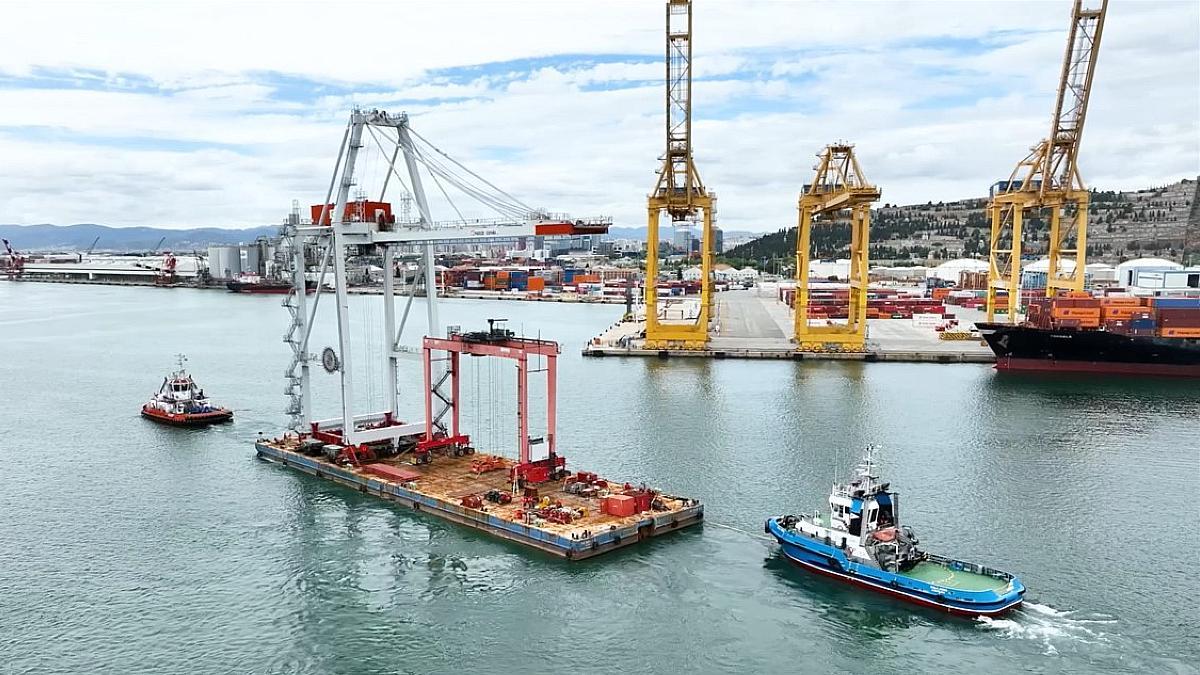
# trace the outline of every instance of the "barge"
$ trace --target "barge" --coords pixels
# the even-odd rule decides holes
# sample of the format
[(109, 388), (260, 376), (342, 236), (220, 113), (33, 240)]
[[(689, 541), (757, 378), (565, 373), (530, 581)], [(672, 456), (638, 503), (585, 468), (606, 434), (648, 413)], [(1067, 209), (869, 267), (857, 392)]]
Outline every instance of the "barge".
[[(437, 175), (416, 145), (407, 115), (355, 109), (338, 155), (331, 185), (340, 186), (334, 199), (313, 207), (313, 225), (301, 223), (296, 206), (281, 230), (279, 278), (293, 281), (282, 304), (292, 318), (283, 339), (293, 353), (285, 374), (290, 433), (276, 439), (259, 438), (255, 450), (259, 457), (425, 513), (570, 560), (588, 558), (702, 522), (703, 508), (699, 501), (567, 469), (567, 459), (559, 453), (556, 431), (556, 362), (561, 350), (556, 342), (519, 336), (501, 326), (503, 319), (489, 319), (487, 330), (466, 331), (439, 323), (435, 249), (439, 245), (514, 240), (532, 236), (567, 237), (606, 232), (610, 219), (576, 220), (535, 211), (523, 222), (474, 223), (444, 227), (397, 227), (393, 219), (370, 216), (391, 209), (386, 203), (352, 199), (358, 150), (367, 129), (384, 128), (395, 144), (389, 175), (401, 176), (396, 163), (402, 152), (415, 199), (425, 222), (432, 222), (420, 177), (421, 166)], [(404, 247), (421, 246), (427, 325), (422, 344), (424, 415), (419, 421), (405, 422), (400, 418), (400, 359), (411, 357), (415, 351), (400, 343), (410, 316), (412, 293), (403, 309), (396, 306), (396, 256)], [(478, 358), (505, 359), (516, 366), (516, 458), (479, 453), (462, 421), (463, 393), (474, 391), (475, 410), (500, 398), (489, 369), (465, 367)], [(382, 295), (355, 304), (381, 304), (382, 325), (361, 342), (352, 336), (362, 307), (352, 310), (345, 259), (348, 251), (374, 250), (381, 257)], [(341, 412), (336, 418), (321, 420), (314, 416), (312, 369), (317, 365), (341, 381)], [(323, 289), (332, 287), (337, 319), (337, 343), (318, 351), (309, 341)], [(545, 381), (544, 414), (531, 421), (528, 391), (534, 377)], [(325, 251), (311, 303), (308, 298), (306, 250)], [(485, 181), (468, 193), (492, 205), (513, 199)], [(471, 433), (496, 436), (495, 414), (484, 424), (477, 413)], [(367, 344), (365, 358), (378, 360), (355, 367), (355, 344)], [(356, 372), (368, 375), (366, 397), (356, 396)]]
[[(415, 464), (401, 459), (386, 459), (356, 464), (331, 462), (324, 456), (304, 455), (304, 438), (293, 435), (256, 442), (258, 457), (446, 520), (570, 560), (585, 559), (702, 522), (704, 506), (696, 500), (658, 493), (578, 473), (523, 489), (516, 498), (512, 498), (511, 470), (513, 466), (508, 460), (480, 454), (439, 455), (428, 463)], [(628, 492), (635, 502), (638, 494), (653, 494), (647, 511), (622, 516), (606, 513), (605, 503), (610, 497)], [(614, 488), (581, 489), (575, 486), (585, 483), (590, 487), (606, 483)], [(492, 471), (476, 472), (481, 464), (501, 465)], [(541, 509), (529, 500), (549, 504)], [(536, 489), (536, 496), (526, 496), (529, 489)]]

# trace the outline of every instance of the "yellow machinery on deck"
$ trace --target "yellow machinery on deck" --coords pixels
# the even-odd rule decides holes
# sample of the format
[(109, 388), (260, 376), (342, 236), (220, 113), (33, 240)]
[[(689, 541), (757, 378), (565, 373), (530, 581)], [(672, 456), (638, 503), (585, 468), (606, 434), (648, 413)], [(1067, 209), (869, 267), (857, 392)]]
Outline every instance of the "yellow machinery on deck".
[[(796, 247), (796, 292), (794, 306), (794, 339), (800, 351), (861, 351), (865, 348), (870, 214), (870, 204), (880, 198), (881, 191), (867, 181), (849, 144), (838, 143), (827, 146), (819, 156), (814, 182), (804, 187), (799, 199), (799, 218)], [(809, 264), (811, 249), (811, 234), (814, 216), (832, 217), (849, 209), (851, 234), (849, 276), (848, 311), (846, 324), (811, 325), (809, 318)]]
[[(1075, 0), (1050, 135), (1033, 148), (1030, 154), (1018, 164), (1008, 179), (993, 186), (987, 208), (991, 226), (989, 280), (987, 294), (987, 321), (995, 321), (998, 291), (1007, 291), (1006, 311), (1009, 323), (1014, 322), (1020, 302), (1020, 288), (1023, 227), (1027, 213), (1033, 210), (1049, 211), (1049, 264), (1046, 294), (1052, 298), (1058, 290), (1082, 291), (1084, 286), (1087, 238), (1088, 192), (1078, 171), (1077, 159), (1107, 8), (1107, 0), (1103, 0), (1100, 9), (1084, 10), (1081, 0)], [(1064, 256), (1072, 263), (1068, 269)]]
[[(667, 148), (656, 186), (648, 200), (648, 216), (645, 296), (646, 318), (646, 349), (704, 349), (708, 340), (708, 326), (712, 310), (713, 218), (715, 195), (707, 192), (693, 163), (691, 140), (691, 59), (692, 9), (690, 0), (669, 0), (666, 4), (666, 126)], [(666, 316), (659, 317), (657, 291), (659, 236), (659, 217), (664, 210), (669, 214), (674, 224), (686, 224), (700, 217), (702, 221), (700, 248), (700, 302), (695, 322), (667, 323)]]

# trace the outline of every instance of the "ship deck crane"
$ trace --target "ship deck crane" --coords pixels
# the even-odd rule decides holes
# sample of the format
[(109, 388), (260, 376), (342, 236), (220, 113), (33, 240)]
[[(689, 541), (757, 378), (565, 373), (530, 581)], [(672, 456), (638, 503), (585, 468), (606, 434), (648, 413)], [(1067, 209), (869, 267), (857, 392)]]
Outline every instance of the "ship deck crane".
[[(648, 200), (646, 276), (644, 293), (646, 313), (646, 347), (652, 349), (674, 348), (683, 349), (704, 349), (708, 340), (708, 327), (712, 306), (713, 225), (716, 195), (706, 190), (693, 161), (691, 100), (692, 86), (692, 4), (690, 0), (667, 0), (666, 7), (666, 150), (656, 185)], [(659, 219), (664, 210), (676, 226), (688, 226), (699, 217), (702, 223), (700, 247), (700, 306), (695, 322), (669, 323), (658, 316), (657, 290), (659, 235)]]
[[(881, 191), (867, 181), (850, 144), (838, 143), (827, 146), (820, 155), (813, 182), (805, 186), (799, 198), (799, 218), (796, 249), (796, 293), (794, 303), (794, 339), (800, 351), (862, 351), (865, 345), (868, 280), (868, 265), (870, 204), (880, 199)], [(847, 322), (843, 324), (812, 326), (809, 319), (809, 264), (811, 248), (811, 233), (815, 216), (832, 216), (849, 209), (851, 232)]]
[(1087, 238), (1088, 192), (1080, 175), (1077, 161), (1104, 24), (1108, 0), (1103, 0), (1099, 9), (1083, 9), (1082, 0), (1074, 0), (1071, 24), (1049, 136), (1033, 147), (1029, 155), (1018, 164), (1008, 179), (993, 186), (988, 207), (991, 230), (987, 309), (988, 321), (994, 321), (998, 306), (998, 292), (1006, 291), (1007, 321), (1014, 322), (1020, 302), (1019, 296), (1024, 222), (1029, 211), (1047, 209), (1049, 217), (1049, 265), (1046, 293), (1051, 298), (1059, 290), (1082, 291), (1084, 286)]
[[(439, 408), (428, 416), (437, 431), (427, 429), (425, 422), (402, 423), (398, 414), (398, 361), (412, 354), (400, 343), (418, 287), (414, 282), (402, 315), (397, 316), (394, 262), (399, 246), (422, 246), (421, 272), (424, 282), (429, 337), (442, 338), (438, 309), (434, 249), (437, 245), (505, 241), (534, 236), (552, 237), (602, 233), (608, 230), (610, 219), (574, 220), (531, 208), (463, 166), (410, 128), (408, 115), (356, 109), (350, 115), (320, 216), (311, 224), (297, 223), (294, 216), (283, 226), (281, 240), (293, 287), (284, 300), (292, 319), (284, 338), (294, 354), (285, 375), (292, 429), (347, 448), (387, 442), (397, 446), (402, 439), (446, 433), (445, 416), (458, 405), (452, 387), (455, 374), (442, 367), (430, 373), (429, 398)], [(361, 247), (371, 247), (382, 253), (383, 294), (363, 301), (382, 302), (381, 367), (384, 377), (384, 411), (356, 411), (354, 359), (346, 253)], [(379, 156), (389, 159), (379, 200), (385, 199), (388, 183), (394, 181), (414, 197), (420, 221), (406, 224), (363, 215), (351, 207), (351, 188), (356, 185), (356, 166), (360, 151), (370, 139), (379, 150)], [(434, 181), (449, 202), (446, 186), (452, 186), (502, 216), (496, 221), (435, 222), (423, 185), (423, 173)], [(332, 275), (338, 326), (338, 347), (325, 349), (319, 358), (309, 352), (309, 340), (327, 275)], [(311, 362), (318, 361), (331, 373), (339, 373), (341, 382), (341, 414), (333, 419), (315, 420), (312, 404)], [(311, 300), (306, 297), (306, 250), (315, 247), (322, 259), (316, 291)], [(396, 168), (401, 157), (405, 171)]]

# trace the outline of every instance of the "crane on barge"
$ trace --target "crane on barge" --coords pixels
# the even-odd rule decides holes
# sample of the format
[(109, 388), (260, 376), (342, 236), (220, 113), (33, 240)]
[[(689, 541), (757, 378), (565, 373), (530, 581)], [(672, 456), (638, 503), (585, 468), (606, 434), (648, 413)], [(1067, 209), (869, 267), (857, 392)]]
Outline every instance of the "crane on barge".
[[(608, 231), (609, 219), (574, 220), (531, 208), (463, 166), (412, 130), (408, 114), (356, 109), (350, 115), (327, 194), (312, 223), (301, 223), (295, 210), (282, 229), (282, 246), (291, 253), (283, 256), (293, 286), (284, 301), (292, 319), (283, 340), (292, 348), (292, 359), (286, 373), (290, 429), (347, 449), (389, 445), (393, 448), (419, 437), (429, 450), (439, 440), (457, 435), (457, 370), (445, 360), (432, 361), (431, 350), (473, 353), (468, 349), (454, 349), (472, 342), (451, 335), (443, 340), (439, 319), (434, 250), (435, 246), (506, 241), (533, 236), (552, 237), (602, 233)], [(377, 249), (382, 253), (383, 292), (378, 301), (383, 304), (383, 331), (374, 338), (382, 341), (382, 367), (385, 377), (383, 411), (360, 411), (355, 408), (355, 371), (346, 259), (347, 251), (365, 247)], [(404, 310), (397, 321), (395, 263), (398, 247), (419, 247), (427, 310), (427, 334), (434, 343), (425, 342), (427, 420), (414, 423), (401, 422), (398, 412), (398, 360), (412, 355), (400, 342), (418, 286), (413, 283)], [(418, 210), (418, 221), (399, 224), (379, 210), (356, 208), (351, 199), (360, 152), (372, 140), (381, 157), (390, 157), (379, 198), (381, 203), (392, 180), (411, 194)], [(493, 221), (435, 221), (423, 186), (423, 173), (429, 175), (449, 201), (442, 182), (451, 184), (502, 216)], [(339, 342), (318, 357), (310, 352), (311, 332), (327, 274), (333, 279)], [(331, 419), (315, 419), (312, 404), (311, 364), (316, 360), (329, 372), (339, 374), (341, 386), (341, 415)], [(323, 251), (316, 291), (310, 302), (306, 295), (306, 249)], [(522, 460), (528, 460), (528, 442), (524, 442)], [(546, 356), (544, 346), (534, 351)], [(402, 157), (404, 172), (397, 167)]]
[[(991, 189), (988, 211), (991, 227), (989, 273), (987, 296), (987, 322), (993, 322), (998, 308), (998, 292), (1007, 291), (1007, 321), (1014, 324), (1020, 301), (1019, 295), (1024, 222), (1029, 211), (1045, 210), (1049, 212), (1049, 262), (1046, 295), (1052, 298), (1058, 290), (1082, 291), (1084, 286), (1089, 195), (1078, 168), (1077, 159), (1109, 0), (1103, 0), (1099, 9), (1083, 9), (1082, 0), (1074, 0), (1071, 24), (1049, 136), (1032, 148), (1030, 153), (1018, 163), (1008, 180), (996, 183)], [(1065, 270), (1064, 256), (1074, 265)]]
[[(645, 283), (646, 347), (653, 349), (663, 348), (704, 349), (708, 340), (708, 328), (712, 307), (712, 268), (714, 253), (713, 225), (716, 195), (705, 188), (693, 161), (691, 96), (692, 90), (692, 4), (690, 0), (668, 0), (666, 8), (666, 151), (656, 185), (648, 200), (647, 250)], [(702, 224), (700, 247), (700, 304), (695, 323), (666, 323), (658, 317), (657, 287), (660, 215), (665, 210), (675, 227), (688, 226), (700, 216)]]
[(19, 279), (23, 273), (24, 267), (24, 257), (16, 252), (12, 247), (7, 239), (0, 239), (4, 246), (8, 260), (6, 266), (6, 278), (11, 281)]
[[(799, 218), (796, 248), (796, 294), (794, 304), (794, 340), (801, 351), (862, 351), (865, 345), (868, 272), (870, 205), (881, 198), (880, 189), (868, 182), (849, 143), (836, 143), (828, 146), (820, 154), (813, 183), (805, 186), (799, 198)], [(812, 327), (809, 318), (809, 258), (811, 250), (811, 232), (815, 216), (832, 216), (850, 209), (851, 233), (847, 323)]]

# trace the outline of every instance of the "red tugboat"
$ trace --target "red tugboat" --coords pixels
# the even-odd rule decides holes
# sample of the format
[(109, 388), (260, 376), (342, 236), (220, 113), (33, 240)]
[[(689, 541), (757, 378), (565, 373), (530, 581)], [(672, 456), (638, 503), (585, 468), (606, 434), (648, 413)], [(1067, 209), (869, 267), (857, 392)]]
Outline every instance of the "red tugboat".
[(232, 411), (226, 408), (214, 406), (184, 369), (185, 355), (178, 355), (179, 368), (163, 381), (159, 391), (142, 407), (141, 414), (146, 417), (162, 423), (178, 426), (200, 426), (229, 421), (233, 415)]

